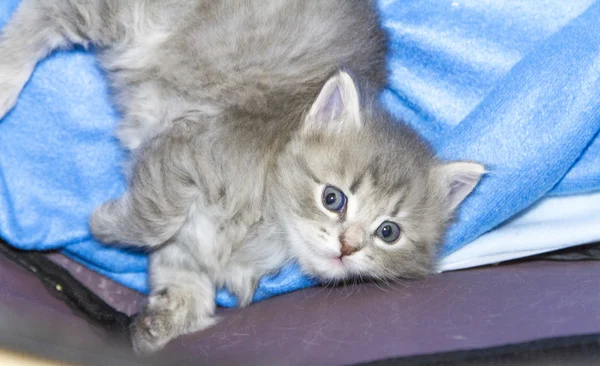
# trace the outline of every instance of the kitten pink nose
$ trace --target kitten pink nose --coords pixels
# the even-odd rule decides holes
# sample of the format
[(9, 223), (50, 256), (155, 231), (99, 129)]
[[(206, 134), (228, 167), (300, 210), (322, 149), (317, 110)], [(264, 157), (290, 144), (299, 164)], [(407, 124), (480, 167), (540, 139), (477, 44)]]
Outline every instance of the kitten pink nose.
[(349, 245), (344, 234), (339, 235), (339, 239), (341, 246), (341, 250), (340, 248), (341, 253), (340, 258), (346, 256), (348, 256), (359, 250), (356, 247)]

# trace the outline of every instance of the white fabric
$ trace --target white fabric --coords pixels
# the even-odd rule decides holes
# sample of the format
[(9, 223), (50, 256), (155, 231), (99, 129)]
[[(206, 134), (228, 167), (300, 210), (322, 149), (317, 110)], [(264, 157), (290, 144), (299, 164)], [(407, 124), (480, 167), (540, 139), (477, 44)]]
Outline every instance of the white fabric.
[(511, 260), (582, 244), (600, 241), (600, 192), (587, 194), (545, 198), (525, 212), (453, 253), (445, 257), (438, 266), (439, 272), (463, 269)]

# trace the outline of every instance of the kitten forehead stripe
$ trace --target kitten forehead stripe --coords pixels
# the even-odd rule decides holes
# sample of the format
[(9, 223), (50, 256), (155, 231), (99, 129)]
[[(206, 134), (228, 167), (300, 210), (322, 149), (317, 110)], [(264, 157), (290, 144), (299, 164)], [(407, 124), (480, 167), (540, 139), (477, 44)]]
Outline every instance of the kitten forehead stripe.
[(392, 217), (397, 217), (402, 207), (403, 202), (405, 198), (405, 197), (403, 194), (398, 200), (394, 206), (394, 208), (391, 214)]
[(358, 188), (362, 185), (364, 177), (366, 173), (364, 170), (360, 175), (355, 178), (350, 187), (350, 192), (353, 194), (355, 194)]
[(310, 168), (308, 164), (304, 158), (300, 156), (296, 156), (296, 161), (299, 166), (314, 182), (318, 184), (322, 184), (322, 182), (318, 179), (316, 175)]
[(368, 166), (368, 172), (371, 176), (372, 180), (375, 184), (378, 184), (381, 176), (380, 168), (377, 159), (374, 159)]

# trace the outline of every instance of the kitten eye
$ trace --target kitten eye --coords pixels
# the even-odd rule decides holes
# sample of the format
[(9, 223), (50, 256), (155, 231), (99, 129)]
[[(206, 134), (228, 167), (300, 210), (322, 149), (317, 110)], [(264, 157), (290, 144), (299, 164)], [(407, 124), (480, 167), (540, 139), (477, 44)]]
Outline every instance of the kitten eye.
[(340, 212), (346, 207), (347, 198), (343, 192), (337, 188), (332, 186), (326, 186), (323, 192), (322, 199), (323, 205), (329, 210), (335, 212)]
[(381, 238), (385, 242), (391, 244), (397, 241), (400, 236), (401, 232), (400, 226), (393, 222), (389, 221), (385, 221), (380, 225), (376, 231), (376, 235)]

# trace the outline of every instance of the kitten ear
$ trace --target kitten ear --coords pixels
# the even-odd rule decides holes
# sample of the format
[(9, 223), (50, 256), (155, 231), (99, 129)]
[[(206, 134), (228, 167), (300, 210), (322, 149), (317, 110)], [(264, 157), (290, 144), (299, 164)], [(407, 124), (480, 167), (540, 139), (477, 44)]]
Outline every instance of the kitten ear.
[(483, 165), (472, 162), (464, 162), (460, 161), (441, 165), (436, 168), (438, 172), (438, 176), (441, 181), (443, 191), (446, 196), (447, 208), (448, 212), (453, 212), (473, 190), (475, 188), (486, 171)]
[(352, 77), (346, 72), (340, 71), (326, 82), (317, 98), (311, 107), (305, 119), (304, 128), (304, 132), (319, 131), (339, 131), (348, 128), (360, 128), (362, 124), (360, 114), (360, 103), (358, 90)]

